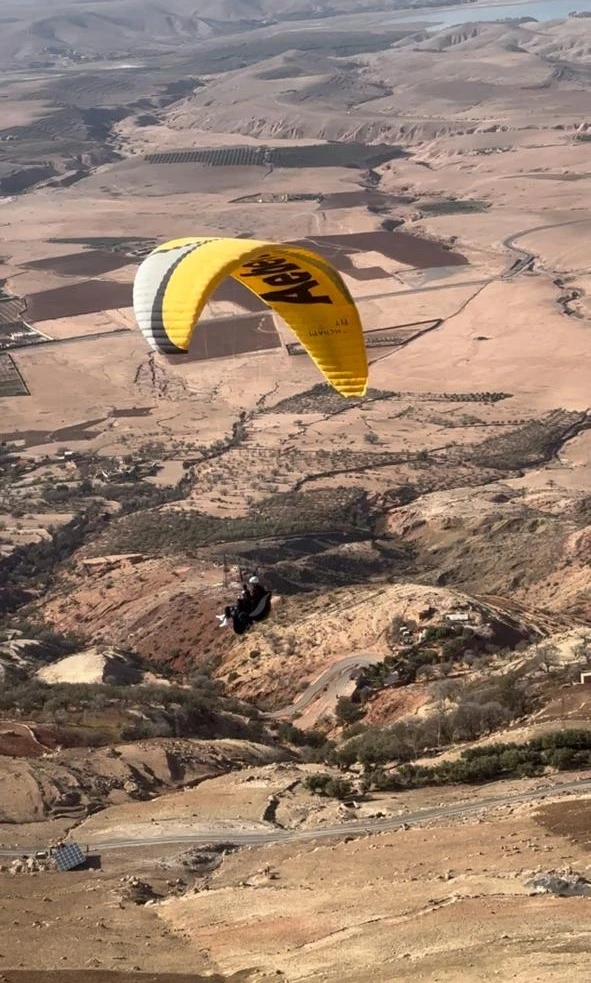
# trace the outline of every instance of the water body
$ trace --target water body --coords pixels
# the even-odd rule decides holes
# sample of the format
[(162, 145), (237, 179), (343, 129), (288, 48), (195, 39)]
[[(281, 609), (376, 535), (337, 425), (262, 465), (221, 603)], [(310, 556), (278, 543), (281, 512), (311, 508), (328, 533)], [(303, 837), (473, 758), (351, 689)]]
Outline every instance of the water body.
[(384, 22), (433, 24), (438, 29), (468, 22), (483, 21), (492, 21), (507, 18), (532, 17), (539, 21), (546, 21), (566, 18), (573, 11), (578, 13), (591, 12), (591, 0), (530, 0), (530, 2), (519, 2), (512, 4), (489, 4), (485, 5), (467, 4), (452, 8), (435, 10), (422, 10), (418, 9), (411, 14), (400, 16), (393, 14), (384, 16)]

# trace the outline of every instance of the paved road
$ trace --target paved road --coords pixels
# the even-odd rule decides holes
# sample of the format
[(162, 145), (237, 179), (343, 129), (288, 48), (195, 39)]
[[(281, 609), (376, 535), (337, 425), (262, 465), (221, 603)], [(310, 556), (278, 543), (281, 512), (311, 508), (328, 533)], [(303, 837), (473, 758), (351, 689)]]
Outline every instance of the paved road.
[(320, 696), (322, 695), (323, 691), (340, 679), (345, 674), (349, 675), (354, 668), (367, 666), (383, 660), (383, 653), (373, 655), (361, 656), (357, 655), (344, 658), (328, 668), (289, 706), (273, 712), (267, 715), (279, 719), (297, 716)]
[(514, 245), (515, 241), (529, 235), (539, 232), (562, 227), (581, 224), (590, 224), (591, 220), (587, 217), (576, 220), (569, 220), (562, 222), (541, 225), (517, 232), (503, 240), (503, 245), (507, 248), (521, 255), (529, 255), (525, 251)]
[[(503, 246), (520, 257), (520, 261), (509, 268), (501, 275), (503, 279), (509, 279), (519, 274), (535, 259), (534, 255), (514, 245), (517, 239), (536, 232), (559, 227), (589, 222), (589, 219), (581, 219), (548, 225), (542, 225), (518, 232), (503, 240)], [(489, 278), (459, 281), (450, 281), (418, 287), (409, 288), (397, 291), (390, 291), (358, 297), (357, 303), (388, 298), (395, 299), (400, 296), (460, 287), (479, 287), (496, 280), (496, 275)], [(61, 344), (76, 343), (99, 339), (133, 330), (119, 327), (112, 330), (56, 339), (44, 335), (44, 344)], [(263, 308), (260, 312), (230, 314), (203, 322), (204, 328), (212, 324), (243, 319), (260, 313), (261, 318), (270, 318), (272, 311)], [(2, 351), (24, 351), (38, 346), (27, 343), (18, 343), (7, 347)]]
[[(265, 714), (268, 718), (283, 719), (296, 718), (321, 696), (340, 682), (343, 676), (349, 676), (354, 668), (368, 666), (384, 660), (383, 652), (363, 655), (352, 655), (336, 662), (320, 674), (292, 704), (279, 710)], [(538, 612), (531, 612), (523, 606), (511, 601), (491, 595), (476, 595), (470, 596), (493, 614), (497, 613), (501, 618), (508, 615), (526, 623), (542, 637), (551, 631), (559, 631), (565, 628), (585, 624), (578, 620), (565, 620), (553, 619)], [(464, 595), (466, 600), (471, 600), (469, 595)]]
[[(14, 351), (25, 352), (30, 349), (37, 349), (41, 344), (58, 345), (64, 345), (97, 340), (124, 333), (135, 333), (133, 328), (125, 327), (117, 327), (106, 331), (90, 333), (61, 338), (53, 338), (47, 335), (42, 335), (42, 340), (38, 342), (27, 342), (10, 344), (0, 350), (4, 352), (10, 352)], [(486, 284), (489, 280), (478, 279), (455, 282), (446, 282), (434, 285), (398, 290), (391, 290), (357, 298), (357, 303), (387, 298), (394, 299), (400, 296), (404, 295), (449, 289), (450, 287), (477, 286)], [(217, 318), (207, 319), (200, 322), (202, 328), (213, 327), (233, 321), (240, 321), (258, 316), (263, 320), (268, 320), (273, 312), (267, 308), (254, 312), (244, 312), (233, 314), (225, 314)], [(34, 331), (41, 333), (36, 327), (32, 326)]]
[[(124, 849), (143, 849), (156, 846), (184, 846), (211, 843), (230, 843), (240, 846), (250, 846), (299, 842), (321, 839), (355, 837), (393, 831), (404, 826), (415, 826), (429, 821), (467, 817), (502, 806), (511, 806), (576, 793), (591, 794), (591, 779), (571, 781), (560, 785), (541, 786), (534, 790), (489, 798), (447, 806), (430, 808), (392, 818), (350, 822), (346, 823), (300, 830), (283, 830), (273, 827), (236, 832), (229, 829), (218, 832), (163, 836), (156, 835), (135, 839), (110, 839), (106, 842), (86, 840), (82, 834), (79, 841), (100, 853)], [(1, 850), (0, 857), (22, 856), (26, 850)]]
[(503, 240), (503, 246), (521, 257), (521, 261), (517, 266), (506, 271), (504, 277), (513, 276), (522, 271), (529, 263), (535, 259), (534, 255), (522, 249), (514, 244), (516, 240), (520, 239), (537, 232), (542, 232), (547, 230), (581, 224), (590, 223), (589, 217), (583, 219), (573, 220), (536, 226), (513, 234)]

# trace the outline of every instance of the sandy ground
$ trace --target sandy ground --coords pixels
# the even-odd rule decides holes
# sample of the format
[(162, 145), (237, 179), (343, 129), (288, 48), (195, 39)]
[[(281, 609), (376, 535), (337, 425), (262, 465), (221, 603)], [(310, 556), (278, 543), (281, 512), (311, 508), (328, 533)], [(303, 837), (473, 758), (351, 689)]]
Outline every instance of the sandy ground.
[(196, 944), (206, 946), (219, 967), (227, 971), (248, 965), (262, 957), (266, 966), (279, 968), (292, 980), (356, 980), (369, 971), (377, 980), (390, 980), (394, 966), (397, 979), (458, 981), (473, 978), (491, 981), (501, 973), (504, 978), (529, 979), (535, 953), (545, 953), (536, 978), (544, 983), (560, 979), (567, 966), (581, 980), (590, 967), (585, 943), (587, 901), (531, 897), (525, 883), (534, 871), (575, 866), (582, 871), (589, 868), (584, 846), (570, 843), (563, 836), (552, 835), (542, 824), (546, 808), (527, 807), (495, 816), (391, 834), (345, 844), (254, 849), (228, 858), (207, 892), (192, 898), (167, 901), (158, 910), (165, 922)]
[[(116, 686), (142, 682), (146, 674), (133, 665), (127, 654), (113, 649), (101, 649), (94, 647), (66, 657), (40, 669), (36, 674), (38, 678), (50, 684), (61, 683), (80, 683), (93, 684), (106, 682), (109, 678)], [(147, 674), (159, 685), (170, 685), (169, 681), (162, 678), (158, 679), (152, 674)]]
[[(121, 905), (118, 900), (119, 880), (126, 868), (112, 868), (97, 872), (72, 872), (67, 876), (48, 873), (42, 876), (15, 878), (6, 873), (0, 874), (4, 902), (0, 911), (0, 935), (2, 939), (1, 969), (62, 970), (68, 968), (89, 972), (94, 969), (159, 972), (174, 967), (178, 971), (187, 948), (157, 917), (153, 909), (137, 906), (133, 904)], [(193, 972), (192, 958), (187, 951), (185, 967), (188, 972)]]
[[(188, 882), (176, 848), (164, 845), (104, 854), (100, 871), (13, 877), (2, 873), (4, 905), (0, 909), (3, 964), (20, 969), (97, 968), (158, 972), (173, 966), (175, 971), (232, 973), (246, 968), (272, 974), (280, 969), (290, 981), (343, 979), (356, 981), (369, 971), (379, 980), (390, 980), (393, 965), (400, 979), (431, 980), (434, 974), (448, 983), (459, 983), (475, 972), (487, 983), (499, 975), (525, 981), (535, 959), (540, 983), (557, 982), (567, 969), (582, 981), (589, 970), (586, 921), (588, 900), (533, 896), (526, 882), (537, 871), (573, 869), (588, 875), (588, 797), (569, 796), (568, 807), (551, 801), (551, 782), (541, 780), (493, 784), (482, 789), (427, 789), (392, 797), (381, 796), (361, 808), (362, 815), (391, 814), (538, 789), (547, 801), (501, 808), (462, 820), (441, 820), (422, 827), (341, 842), (307, 843), (252, 848), (228, 855), (206, 882), (189, 879), (187, 894), (144, 909), (121, 900), (121, 877), (130, 873), (148, 882), (156, 892), (166, 895), (177, 876)], [(201, 817), (193, 828), (205, 829), (210, 815), (229, 828), (257, 826), (255, 817), (271, 791), (279, 795), (282, 818), (313, 825), (338, 821), (340, 807), (294, 790), (281, 793), (302, 775), (290, 765), (278, 769), (258, 768), (212, 780), (174, 799), (167, 796), (148, 803), (115, 807), (83, 824), (76, 834), (81, 843), (94, 827), (95, 836), (132, 835), (143, 824), (147, 836), (183, 831), (183, 813), (196, 809)], [(39, 934), (39, 946), (23, 947), (22, 936), (11, 929), (17, 924)], [(37, 844), (43, 837), (43, 824), (37, 824)]]

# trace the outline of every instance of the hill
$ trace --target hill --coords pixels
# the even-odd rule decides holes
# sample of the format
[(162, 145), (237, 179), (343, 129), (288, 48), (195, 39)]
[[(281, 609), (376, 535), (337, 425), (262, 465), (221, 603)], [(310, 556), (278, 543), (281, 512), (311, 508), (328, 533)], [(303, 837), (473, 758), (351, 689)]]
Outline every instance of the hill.
[[(95, 2), (91, 10), (80, 0), (60, 3), (49, 15), (32, 0), (24, 6), (9, 2), (2, 16), (7, 28), (3, 35), (0, 53), (7, 64), (33, 64), (40, 68), (55, 64), (80, 63), (94, 58), (110, 60), (120, 59), (130, 55), (141, 57), (159, 52), (169, 54), (173, 46), (187, 48), (187, 54), (195, 42), (293, 20), (307, 25), (311, 19), (328, 18), (340, 13), (357, 12), (361, 6), (352, 0), (336, 0), (321, 10), (310, 0), (282, 0), (271, 3), (267, 0), (206, 0), (197, 11), (189, 0), (169, 0), (165, 8), (156, 3), (138, 4), (136, 0), (124, 0), (118, 6), (116, 16), (108, 2)], [(390, 0), (385, 9), (398, 10), (412, 9), (416, 5), (408, 0)], [(375, 4), (370, 0), (364, 0), (362, 7), (373, 11)], [(440, 0), (431, 6), (446, 6)]]
[(239, 740), (201, 741), (169, 740), (146, 741), (134, 744), (113, 745), (107, 749), (74, 749), (46, 751), (42, 758), (28, 758), (0, 757), (0, 772), (7, 795), (0, 811), (0, 824), (16, 824), (39, 823), (45, 820), (67, 820), (66, 828), (89, 814), (110, 804), (149, 799), (177, 788), (195, 786), (198, 782), (246, 763), (279, 761), (286, 756), (275, 749)]
[[(37, 671), (37, 678), (48, 683), (86, 683), (90, 684), (111, 683), (117, 686), (139, 684), (146, 681), (147, 674), (127, 654), (108, 647), (104, 649), (94, 646), (90, 648), (64, 658)], [(161, 683), (166, 681), (151, 676), (150, 681)]]

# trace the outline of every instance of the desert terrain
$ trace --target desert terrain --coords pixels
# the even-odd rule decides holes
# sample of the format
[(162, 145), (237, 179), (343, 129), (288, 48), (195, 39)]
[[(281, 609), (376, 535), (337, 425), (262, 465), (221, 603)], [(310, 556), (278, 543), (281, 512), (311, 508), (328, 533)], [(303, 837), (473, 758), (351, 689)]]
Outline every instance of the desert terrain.
[[(591, 5), (539, 0), (512, 6), (356, 0), (210, 3), (65, 0), (51, 9), (11, 0), (2, 7), (0, 47), (0, 972), (4, 983), (191, 983), (404, 981), (586, 983), (591, 971), (589, 825), (591, 793), (591, 415), (589, 392), (591, 197)], [(329, 388), (285, 323), (238, 283), (227, 279), (209, 300), (188, 355), (163, 357), (149, 349), (133, 317), (133, 280), (140, 261), (159, 243), (194, 234), (301, 243), (327, 256), (339, 270), (360, 311), (370, 366), (368, 395), (348, 401)], [(273, 592), (271, 615), (239, 638), (214, 617), (235, 598), (243, 572), (256, 573)], [(78, 844), (84, 856), (74, 869), (60, 869), (61, 844)]]

